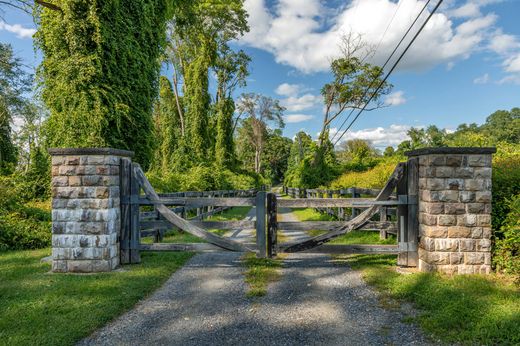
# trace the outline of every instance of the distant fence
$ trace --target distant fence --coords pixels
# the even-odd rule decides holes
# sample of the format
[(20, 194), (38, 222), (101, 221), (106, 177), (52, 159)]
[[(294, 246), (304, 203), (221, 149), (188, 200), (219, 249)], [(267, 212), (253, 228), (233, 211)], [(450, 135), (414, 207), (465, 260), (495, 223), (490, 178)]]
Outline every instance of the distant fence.
[[(356, 198), (373, 197), (377, 196), (380, 190), (376, 189), (353, 187), (345, 189), (337, 189), (333, 190), (323, 189), (314, 189), (294, 188), (283, 186), (283, 192), (290, 197), (295, 198)], [(347, 221), (357, 216), (365, 208), (323, 207), (315, 207), (314, 209), (319, 212), (329, 215), (340, 221)], [(384, 223), (393, 219), (397, 213), (396, 207), (382, 206), (379, 209), (379, 221)], [(396, 234), (397, 230), (396, 227), (387, 227), (383, 229), (371, 229), (374, 231), (379, 231), (381, 239), (386, 239), (389, 234)]]

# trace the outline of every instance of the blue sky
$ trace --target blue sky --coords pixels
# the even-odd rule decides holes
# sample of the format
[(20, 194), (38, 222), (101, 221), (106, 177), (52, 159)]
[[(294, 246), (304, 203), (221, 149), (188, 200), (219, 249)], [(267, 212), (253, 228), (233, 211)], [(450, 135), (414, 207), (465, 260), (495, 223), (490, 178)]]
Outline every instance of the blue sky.
[[(406, 130), (411, 126), (423, 126), (434, 124), (442, 128), (455, 129), (458, 124), (465, 122), (482, 123), (489, 114), (498, 109), (509, 109), (520, 105), (520, 26), (517, 21), (520, 10), (520, 0), (494, 0), (456, 1), (444, 2), (389, 80), (395, 86), (387, 102), (389, 106), (379, 110), (363, 113), (343, 139), (362, 138), (371, 140), (377, 146), (395, 145), (406, 138)], [(382, 64), (425, 2), (414, 0), (355, 0), (350, 2), (309, 0), (245, 0), (251, 31), (233, 46), (245, 50), (253, 59), (248, 85), (242, 92), (256, 92), (279, 98), (287, 108), (285, 135), (292, 136), (301, 129), (315, 136), (320, 129), (323, 107), (319, 94), (321, 87), (329, 80), (328, 61), (338, 55), (339, 40), (342, 34), (349, 32), (362, 34), (365, 41), (378, 47), (373, 59), (373, 63)], [(28, 68), (34, 68), (40, 59), (32, 47), (31, 30), (34, 26), (29, 15), (7, 9), (4, 15), (5, 22), (0, 22), (0, 41), (11, 43)], [(331, 125), (332, 134), (342, 120)]]

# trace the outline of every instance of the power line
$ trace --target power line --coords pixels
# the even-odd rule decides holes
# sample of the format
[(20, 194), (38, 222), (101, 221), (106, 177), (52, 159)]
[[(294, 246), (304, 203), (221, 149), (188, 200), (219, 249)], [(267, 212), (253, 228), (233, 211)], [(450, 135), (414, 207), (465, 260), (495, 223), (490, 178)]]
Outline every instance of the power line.
[[(415, 25), (418, 20), (431, 1), (432, 0), (428, 0), (423, 7), (409, 27), (392, 52), (387, 59), (382, 67), (382, 71), (390, 61), (404, 40), (408, 35), (411, 30)], [(332, 141), (341, 130), (345, 124), (351, 116), (355, 110), (353, 107), (350, 112), (338, 129), (331, 140)], [(362, 99), (367, 96), (368, 93), (373, 84), (378, 78), (374, 78), (370, 84), (361, 98)], [(396, 10), (394, 17), (397, 12)]]
[(366, 108), (373, 98), (381, 88), (384, 84), (388, 78), (395, 69), (403, 57), (409, 49), (419, 35), (422, 31), (433, 15), (439, 7), (442, 4), (443, 0), (439, 0), (437, 4), (433, 9), (430, 14), (409, 43), (399, 57), (385, 77), (381, 82), (376, 89), (372, 94), (369, 99), (358, 113), (355, 118), (351, 121), (349, 125), (335, 142), (334, 147), (338, 142), (344, 135), (352, 126)]

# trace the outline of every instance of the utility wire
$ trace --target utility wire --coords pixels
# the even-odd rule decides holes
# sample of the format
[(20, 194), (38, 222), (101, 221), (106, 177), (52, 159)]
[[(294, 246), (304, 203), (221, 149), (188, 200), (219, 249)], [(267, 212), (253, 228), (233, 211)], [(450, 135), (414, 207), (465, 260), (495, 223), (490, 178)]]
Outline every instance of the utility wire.
[[(405, 33), (383, 65), (382, 71), (390, 61), (398, 49), (418, 20), (431, 1), (432, 0), (428, 0), (416, 17)], [(350, 112), (340, 126), (337, 131), (332, 138), (331, 141), (338, 135), (345, 124), (351, 116), (356, 109), (357, 108), (352, 108)], [(362, 99), (367, 96), (368, 93), (373, 84), (378, 78), (374, 78), (365, 92), (361, 98)], [(387, 30), (393, 20), (393, 17), (392, 20), (388, 26), (387, 25)], [(394, 16), (397, 12), (397, 9)], [(386, 30), (385, 33), (386, 35)], [(382, 39), (380, 42), (381, 43)]]
[(351, 121), (349, 125), (335, 142), (334, 147), (338, 142), (344, 135), (352, 126), (366, 108), (373, 98), (381, 88), (384, 84), (388, 78), (395, 69), (403, 57), (409, 49), (419, 35), (422, 31), (433, 15), (439, 7), (442, 4), (443, 0), (439, 0), (437, 4), (433, 9), (423, 24), (419, 29), (412, 39), (408, 44), (397, 60), (393, 65), (391, 69), (372, 94), (369, 99), (365, 104), (359, 111), (355, 118)]

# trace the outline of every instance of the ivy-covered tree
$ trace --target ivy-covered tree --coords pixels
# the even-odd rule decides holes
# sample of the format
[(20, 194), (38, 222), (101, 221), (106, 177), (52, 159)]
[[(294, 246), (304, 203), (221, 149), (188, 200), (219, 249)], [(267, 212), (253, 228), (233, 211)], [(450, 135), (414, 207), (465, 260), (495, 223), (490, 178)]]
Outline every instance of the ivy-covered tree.
[(172, 0), (108, 0), (102, 1), (72, 0), (59, 2), (56, 9), (37, 5), (38, 31), (35, 35), (36, 44), (43, 54), (43, 60), (38, 70), (39, 81), (43, 99), (50, 112), (47, 128), (49, 146), (99, 147), (106, 146), (132, 150), (136, 153), (136, 160), (146, 167), (149, 165), (153, 150), (152, 106), (157, 95), (161, 47), (165, 37), (166, 21), (171, 16)]

